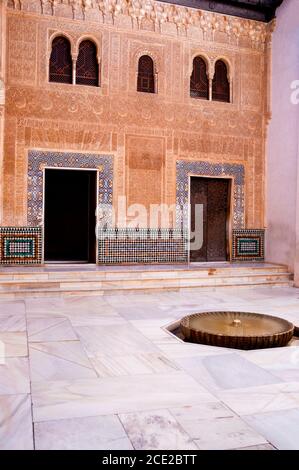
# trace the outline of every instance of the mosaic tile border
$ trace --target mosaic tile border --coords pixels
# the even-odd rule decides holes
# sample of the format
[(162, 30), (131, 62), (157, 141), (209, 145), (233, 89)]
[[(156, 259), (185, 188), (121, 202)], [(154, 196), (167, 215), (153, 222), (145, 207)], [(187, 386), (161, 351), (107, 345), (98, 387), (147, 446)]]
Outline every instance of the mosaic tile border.
[(233, 230), (232, 258), (233, 261), (264, 261), (265, 229), (246, 229), (240, 230)]
[(106, 204), (108, 208), (112, 209), (113, 188), (113, 157), (109, 155), (105, 155), (82, 153), (59, 152), (30, 150), (28, 152), (28, 171), (27, 222), (29, 226), (37, 226), (43, 224), (43, 202), (44, 174), (43, 170), (48, 167), (53, 168), (95, 169), (99, 171), (98, 203)]
[(42, 263), (42, 227), (0, 227), (0, 265), (34, 265)]
[(244, 192), (245, 170), (242, 164), (213, 163), (202, 161), (178, 160), (176, 163), (176, 200), (177, 208), (176, 223), (178, 227), (183, 227), (188, 230), (189, 196), (189, 175), (196, 176), (225, 177), (225, 176), (233, 178), (234, 182), (233, 207), (233, 228), (238, 229), (243, 229), (245, 226), (245, 211)]
[(98, 230), (98, 262), (102, 264), (119, 264), (150, 263), (154, 264), (165, 263), (186, 263), (188, 260), (188, 244), (186, 236), (187, 234), (180, 229), (140, 229), (137, 231), (131, 228), (115, 228), (117, 229)]

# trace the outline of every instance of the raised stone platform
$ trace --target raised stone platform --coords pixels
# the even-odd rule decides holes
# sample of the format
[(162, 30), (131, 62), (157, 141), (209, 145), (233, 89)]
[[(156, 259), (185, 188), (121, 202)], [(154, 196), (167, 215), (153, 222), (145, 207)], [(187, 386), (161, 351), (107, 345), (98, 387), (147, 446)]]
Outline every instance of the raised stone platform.
[(78, 264), (74, 265), (53, 264), (42, 267), (0, 267), (0, 297), (13, 298), (27, 296), (32, 297), (54, 295), (96, 295), (126, 292), (138, 292), (154, 290), (172, 290), (176, 291), (197, 288), (207, 289), (232, 286), (246, 287), (263, 286), (292, 286), (292, 277), (285, 266), (266, 263), (193, 263), (188, 265), (156, 265), (112, 266), (102, 266)]

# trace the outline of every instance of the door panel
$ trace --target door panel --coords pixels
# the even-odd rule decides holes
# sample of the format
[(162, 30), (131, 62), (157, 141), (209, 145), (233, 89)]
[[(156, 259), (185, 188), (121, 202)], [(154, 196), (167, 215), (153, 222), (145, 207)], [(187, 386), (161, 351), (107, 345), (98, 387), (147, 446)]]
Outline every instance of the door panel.
[(210, 180), (208, 184), (208, 205), (207, 228), (207, 237), (208, 241), (207, 248), (207, 261), (225, 261), (227, 258), (227, 220), (228, 198), (228, 181), (223, 179)]
[(191, 229), (194, 233), (195, 227), (195, 204), (203, 204), (203, 246), (199, 249), (190, 251), (190, 261), (225, 261), (227, 258), (227, 224), (230, 181), (225, 179), (191, 177)]
[(198, 237), (198, 227), (195, 226), (195, 204), (203, 204), (203, 243), (200, 249), (190, 251), (190, 261), (206, 261), (207, 257), (207, 234), (206, 230), (207, 226), (207, 207), (208, 189), (207, 180), (203, 178), (191, 178), (191, 231)]

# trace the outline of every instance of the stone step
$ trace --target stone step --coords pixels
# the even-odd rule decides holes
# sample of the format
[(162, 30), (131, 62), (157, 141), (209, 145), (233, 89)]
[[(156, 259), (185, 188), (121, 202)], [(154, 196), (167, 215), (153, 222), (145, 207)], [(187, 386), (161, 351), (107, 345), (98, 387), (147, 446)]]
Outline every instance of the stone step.
[(45, 281), (41, 280), (11, 281), (0, 281), (0, 297), (15, 296), (63, 295), (88, 294), (94, 293), (98, 295), (111, 293), (130, 292), (137, 292), (155, 290), (175, 290), (201, 288), (230, 287), (234, 286), (245, 287), (266, 285), (271, 286), (287, 286), (292, 285), (291, 275), (287, 272), (281, 273), (268, 273), (262, 273), (240, 275), (209, 276), (203, 277), (191, 278), (185, 277), (162, 279), (158, 277), (150, 279), (120, 279), (110, 280), (104, 279), (95, 281), (72, 278), (71, 277), (67, 280), (49, 280)]
[(162, 270), (157, 269), (153, 270), (147, 270), (143, 271), (139, 270), (117, 271), (119, 270), (87, 271), (54, 271), (42, 272), (28, 271), (20, 272), (0, 271), (0, 283), (8, 281), (14, 282), (23, 281), (34, 282), (51, 281), (72, 280), (82, 281), (113, 280), (117, 281), (119, 280), (162, 279), (199, 278), (212, 277), (233, 276), (279, 274), (284, 274), (288, 272), (285, 266), (278, 266), (276, 267), (264, 267), (244, 268), (240, 267), (228, 268), (216, 268), (182, 269)]

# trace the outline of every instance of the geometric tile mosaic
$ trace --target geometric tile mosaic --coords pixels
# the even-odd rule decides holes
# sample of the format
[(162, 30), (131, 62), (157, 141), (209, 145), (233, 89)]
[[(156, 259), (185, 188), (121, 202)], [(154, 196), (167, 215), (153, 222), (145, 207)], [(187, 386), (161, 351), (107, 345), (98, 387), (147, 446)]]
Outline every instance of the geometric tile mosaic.
[(178, 209), (177, 212), (176, 223), (178, 227), (188, 228), (189, 200), (189, 179), (190, 175), (194, 176), (229, 177), (233, 179), (233, 224), (233, 228), (237, 229), (241, 229), (245, 227), (245, 221), (244, 188), (245, 171), (242, 164), (215, 163), (217, 164), (202, 161), (198, 161), (178, 160), (176, 163), (176, 204)]
[(41, 264), (42, 260), (42, 227), (0, 227), (0, 264), (10, 265), (13, 264), (20, 264), (24, 265), (33, 264)]
[(98, 170), (99, 179), (98, 194), (98, 203), (106, 204), (107, 206), (112, 208), (113, 185), (113, 160), (112, 156), (106, 155), (99, 155), (83, 153), (59, 152), (29, 150), (28, 155), (28, 187), (27, 192), (28, 196), (27, 201), (27, 223), (31, 226), (38, 226), (43, 224), (43, 203), (44, 197), (43, 193), (44, 183), (44, 168), (59, 168), (94, 169)]
[(265, 229), (246, 229), (238, 230), (233, 230), (233, 238), (232, 257), (233, 261), (245, 261), (249, 260), (254, 261), (260, 261), (264, 260), (264, 241)]
[(120, 228), (116, 229), (98, 230), (98, 262), (102, 264), (122, 264), (145, 263), (186, 263), (188, 260), (188, 242), (186, 239), (186, 234), (180, 229), (151, 229), (141, 228), (137, 230), (130, 228)]

